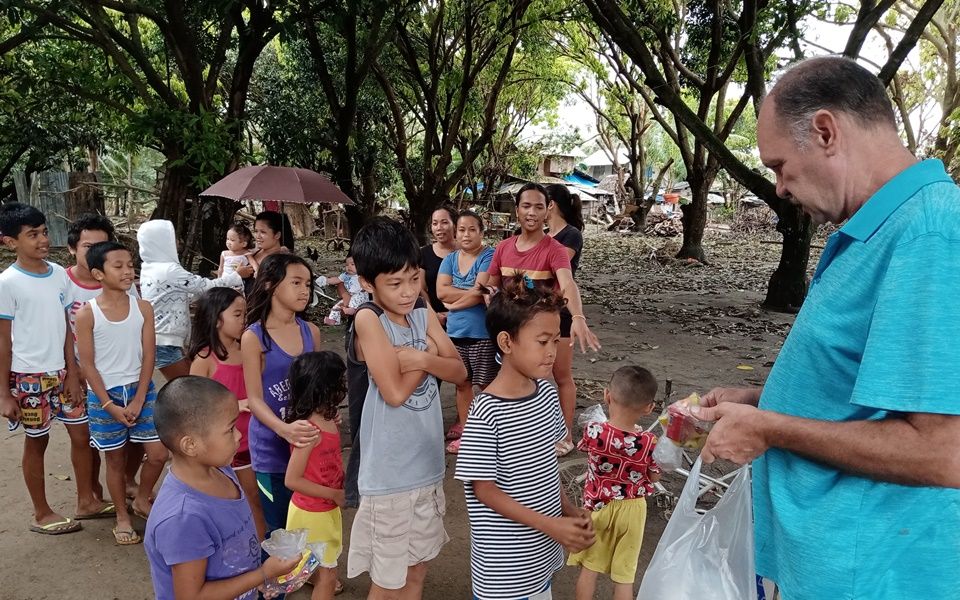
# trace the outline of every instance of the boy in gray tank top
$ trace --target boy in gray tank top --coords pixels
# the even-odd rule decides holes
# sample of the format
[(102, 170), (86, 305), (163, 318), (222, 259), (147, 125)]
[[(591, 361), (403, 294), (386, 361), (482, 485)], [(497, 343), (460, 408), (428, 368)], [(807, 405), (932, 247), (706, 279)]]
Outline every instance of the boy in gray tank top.
[(466, 369), (434, 313), (420, 299), (419, 248), (413, 235), (400, 224), (387, 218), (375, 218), (359, 231), (351, 250), (363, 288), (372, 294), (373, 301), (359, 308), (348, 341), (348, 369), (351, 430), (355, 436), (347, 472), (348, 504), (359, 491), (359, 508), (353, 523), (348, 561), (348, 578), (369, 571), (372, 582), (369, 598), (421, 597), (428, 562), (436, 556), (448, 538), (443, 525), (445, 502), (442, 486), (445, 468), (443, 424), (436, 378), (457, 383), (466, 379)]

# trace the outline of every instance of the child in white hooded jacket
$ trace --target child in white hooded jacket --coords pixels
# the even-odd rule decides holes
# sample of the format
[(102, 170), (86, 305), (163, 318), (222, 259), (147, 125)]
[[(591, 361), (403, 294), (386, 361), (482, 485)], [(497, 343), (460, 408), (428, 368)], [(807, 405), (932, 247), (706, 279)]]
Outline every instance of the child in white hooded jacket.
[(168, 380), (178, 376), (189, 374), (189, 365), (184, 357), (183, 347), (191, 326), (189, 307), (192, 298), (214, 287), (229, 287), (242, 291), (244, 286), (241, 277), (235, 272), (225, 273), (223, 277), (216, 279), (208, 279), (192, 273), (183, 268), (179, 262), (175, 232), (172, 222), (165, 220), (152, 220), (144, 223), (138, 228), (137, 236), (142, 263), (140, 277), (142, 298), (151, 303), (154, 308), (157, 351), (156, 356), (156, 366)]

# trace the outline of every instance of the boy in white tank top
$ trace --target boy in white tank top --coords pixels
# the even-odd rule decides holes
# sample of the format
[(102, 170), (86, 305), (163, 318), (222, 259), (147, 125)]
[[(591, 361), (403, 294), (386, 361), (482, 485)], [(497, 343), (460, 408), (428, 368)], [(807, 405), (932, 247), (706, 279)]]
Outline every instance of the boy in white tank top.
[(116, 508), (117, 526), (112, 530), (118, 545), (138, 544), (142, 539), (134, 529), (126, 506), (125, 489), (126, 443), (131, 441), (143, 444), (147, 459), (142, 468), (139, 487), (132, 503), (133, 512), (145, 519), (151, 508), (150, 496), (167, 457), (167, 452), (160, 442), (153, 421), (153, 410), (156, 394), (151, 380), (155, 361), (155, 339), (153, 311), (149, 302), (132, 297), (128, 292), (135, 278), (132, 254), (119, 242), (99, 242), (88, 249), (86, 260), (91, 273), (102, 285), (102, 293), (77, 312), (76, 331), (81, 367), (88, 386), (87, 409), (90, 425), (91, 446), (105, 453), (108, 491)]

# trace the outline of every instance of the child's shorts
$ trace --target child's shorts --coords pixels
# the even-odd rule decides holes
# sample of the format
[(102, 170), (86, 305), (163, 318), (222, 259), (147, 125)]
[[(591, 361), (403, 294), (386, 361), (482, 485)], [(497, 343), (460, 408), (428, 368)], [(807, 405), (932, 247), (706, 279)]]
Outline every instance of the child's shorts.
[(596, 542), (587, 549), (569, 556), (567, 564), (571, 566), (579, 565), (592, 571), (609, 575), (613, 582), (621, 584), (631, 584), (635, 581), (639, 555), (643, 539), (647, 511), (646, 498), (613, 501), (592, 514)]
[[(549, 581), (543, 589), (543, 590), (534, 594), (517, 600), (552, 600), (552, 581)], [(478, 596), (472, 595), (473, 600), (481, 600)]]
[(488, 386), (495, 378), (499, 372), (500, 366), (496, 359), (497, 349), (492, 339), (463, 338), (451, 338), (467, 370), (468, 380), (482, 389)]
[[(100, 400), (92, 390), (88, 390), (87, 405), (91, 441), (90, 445), (100, 451), (109, 451), (124, 447), (127, 441), (144, 443), (160, 441), (154, 425), (153, 413), (156, 396), (154, 385), (150, 382), (143, 406), (134, 425), (129, 428), (115, 419), (103, 407)], [(109, 399), (116, 405), (122, 408), (132, 401), (137, 391), (137, 382), (108, 389)]]
[(298, 507), (291, 502), (288, 509), (286, 529), (291, 530), (302, 528), (308, 530), (307, 543), (325, 543), (324, 553), (321, 559), (321, 566), (328, 568), (336, 568), (342, 551), (342, 515), (339, 507), (323, 512), (311, 512)]
[(442, 547), (449, 539), (443, 525), (445, 510), (445, 498), (441, 482), (424, 487), (394, 494), (378, 496), (362, 496), (352, 527), (348, 557), (347, 577), (352, 578), (369, 571), (371, 580), (377, 585), (386, 589), (401, 589), (406, 583), (407, 568), (431, 560), (438, 555)]
[(52, 419), (56, 419), (68, 425), (82, 424), (87, 422), (86, 406), (82, 399), (76, 399), (75, 403), (70, 404), (64, 389), (65, 370), (38, 373), (19, 373), (11, 372), (9, 382), (11, 394), (18, 404), (21, 414), (20, 421), (8, 421), (8, 431), (13, 431), (22, 424), (27, 437), (42, 437), (48, 434)]
[(179, 346), (167, 345), (158, 345), (156, 349), (155, 368), (160, 369), (176, 363), (184, 359), (183, 349)]

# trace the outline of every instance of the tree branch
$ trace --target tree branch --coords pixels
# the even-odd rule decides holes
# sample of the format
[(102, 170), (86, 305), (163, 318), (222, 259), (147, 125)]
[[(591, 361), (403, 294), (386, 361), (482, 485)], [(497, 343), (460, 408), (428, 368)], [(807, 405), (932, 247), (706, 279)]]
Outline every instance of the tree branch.
[(859, 9), (855, 23), (848, 37), (847, 43), (842, 54), (846, 57), (854, 59), (858, 58), (867, 36), (885, 12), (894, 4), (895, 0), (863, 0)]
[(904, 35), (878, 74), (878, 77), (887, 87), (901, 65), (922, 35), (927, 25), (942, 5), (945, 0), (926, 0), (911, 22)]

